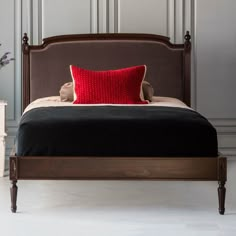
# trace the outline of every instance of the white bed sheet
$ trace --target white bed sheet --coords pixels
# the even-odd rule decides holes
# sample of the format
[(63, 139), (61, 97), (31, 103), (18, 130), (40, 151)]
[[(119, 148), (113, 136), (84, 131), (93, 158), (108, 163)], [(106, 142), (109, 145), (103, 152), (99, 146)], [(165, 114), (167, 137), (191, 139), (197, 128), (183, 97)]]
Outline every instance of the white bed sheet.
[(49, 97), (39, 98), (28, 105), (24, 111), (23, 114), (29, 111), (30, 110), (41, 107), (56, 107), (63, 106), (61, 107), (70, 106), (157, 106), (176, 107), (188, 109), (192, 109), (184, 103), (178, 99), (169, 97), (164, 97), (154, 96), (151, 103), (145, 104), (74, 104), (70, 102), (63, 102), (60, 100), (60, 96), (51, 96)]

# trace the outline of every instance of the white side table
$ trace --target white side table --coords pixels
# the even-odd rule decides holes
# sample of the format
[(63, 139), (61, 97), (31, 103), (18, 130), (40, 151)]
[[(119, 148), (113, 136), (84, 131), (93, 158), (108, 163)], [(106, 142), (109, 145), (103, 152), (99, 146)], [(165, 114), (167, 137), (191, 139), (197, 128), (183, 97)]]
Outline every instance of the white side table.
[(0, 100), (0, 177), (2, 177), (4, 176), (5, 162), (5, 138), (7, 134), (6, 135), (5, 128), (5, 110), (7, 103), (4, 101)]

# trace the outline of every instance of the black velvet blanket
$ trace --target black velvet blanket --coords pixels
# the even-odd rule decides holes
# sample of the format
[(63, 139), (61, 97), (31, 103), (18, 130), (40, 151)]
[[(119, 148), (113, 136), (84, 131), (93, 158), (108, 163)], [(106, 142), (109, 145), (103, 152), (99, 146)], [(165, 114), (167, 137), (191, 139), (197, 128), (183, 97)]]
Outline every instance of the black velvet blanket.
[(216, 130), (203, 116), (196, 112), (188, 109), (169, 107), (139, 106), (96, 106), (92, 107), (88, 106), (75, 106), (71, 107), (54, 107), (36, 108), (25, 113), (21, 119), (17, 135), (17, 156), (118, 156), (169, 157), (181, 157), (208, 156), (216, 157), (218, 151)]

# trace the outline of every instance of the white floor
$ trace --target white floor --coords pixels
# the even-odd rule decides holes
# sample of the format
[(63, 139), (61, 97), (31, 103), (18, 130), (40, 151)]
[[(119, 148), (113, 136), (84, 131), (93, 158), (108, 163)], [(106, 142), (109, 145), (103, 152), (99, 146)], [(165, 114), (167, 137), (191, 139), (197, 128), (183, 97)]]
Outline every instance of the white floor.
[(159, 235), (216, 236), (223, 235), (236, 236), (236, 162), (230, 162), (228, 165), (228, 174), (226, 208), (226, 214), (222, 216), (218, 214), (217, 182), (191, 182), (175, 181), (169, 182), (159, 181), (18, 181), (19, 190), (18, 195), (18, 213), (13, 215), (10, 211), (10, 207), (9, 182), (8, 177), (0, 178), (0, 235), (7, 236), (63, 236), (67, 235), (96, 236), (127, 236), (140, 235), (155, 236)]

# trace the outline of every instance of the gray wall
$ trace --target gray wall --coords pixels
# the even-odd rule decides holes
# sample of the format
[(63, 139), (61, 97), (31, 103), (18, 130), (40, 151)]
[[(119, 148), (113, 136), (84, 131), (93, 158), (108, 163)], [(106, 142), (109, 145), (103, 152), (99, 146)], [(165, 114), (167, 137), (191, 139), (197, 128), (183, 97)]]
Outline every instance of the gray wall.
[(1, 85), (0, 90), (0, 98), (8, 101), (7, 114), (7, 127), (8, 131), (7, 146), (7, 155), (13, 143), (17, 124), (20, 117), (21, 57), (21, 36), (23, 32), (28, 32), (32, 43), (38, 44), (42, 38), (58, 34), (109, 32), (140, 32), (168, 35), (172, 42), (182, 42), (184, 33), (187, 29), (191, 31), (193, 44), (192, 91), (192, 102), (194, 107), (211, 121), (218, 130), (220, 151), (230, 157), (236, 158), (236, 106), (234, 102), (236, 98), (235, 90), (236, 86), (236, 29), (235, 25), (236, 19), (236, 0), (230, 0), (105, 0), (16, 0), (0, 0), (0, 25), (1, 33), (0, 40), (3, 45), (1, 52), (9, 49), (17, 60), (0, 72)]

